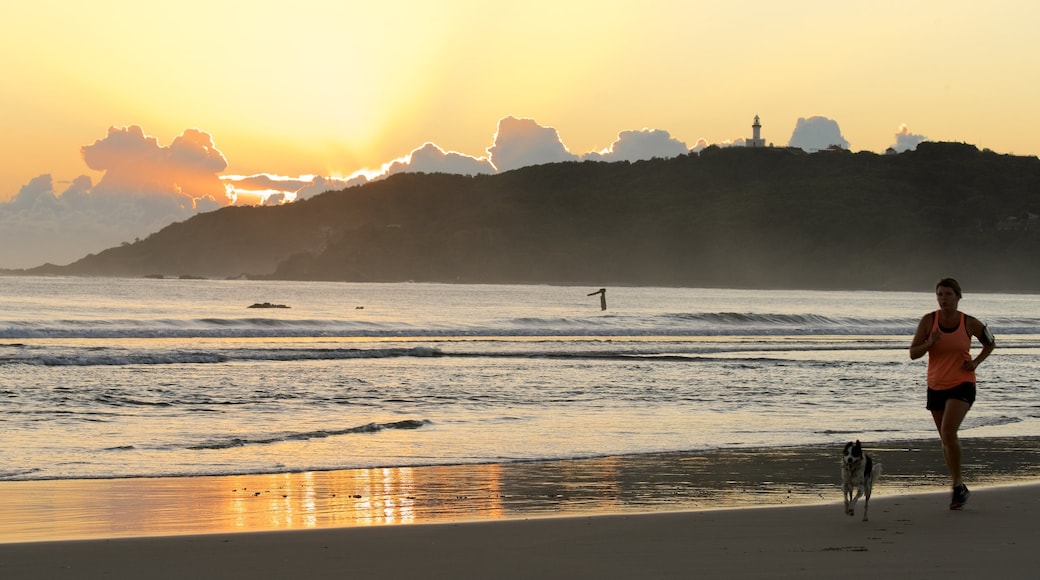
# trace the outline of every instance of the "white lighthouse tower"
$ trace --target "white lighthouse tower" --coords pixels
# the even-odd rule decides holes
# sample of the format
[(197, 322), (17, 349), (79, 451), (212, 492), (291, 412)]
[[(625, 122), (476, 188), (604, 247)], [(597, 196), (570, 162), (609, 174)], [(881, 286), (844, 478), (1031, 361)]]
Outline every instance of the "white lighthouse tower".
[(758, 148), (765, 147), (765, 141), (760, 136), (761, 128), (760, 119), (757, 114), (754, 118), (754, 122), (752, 126), (753, 132), (753, 137), (749, 140), (746, 141), (746, 147)]

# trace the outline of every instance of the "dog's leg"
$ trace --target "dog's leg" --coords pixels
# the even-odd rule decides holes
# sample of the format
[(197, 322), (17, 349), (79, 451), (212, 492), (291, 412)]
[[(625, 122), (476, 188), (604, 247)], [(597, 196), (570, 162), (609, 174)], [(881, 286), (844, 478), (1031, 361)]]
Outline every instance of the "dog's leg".
[(881, 471), (881, 464), (873, 461), (872, 470), (869, 476), (865, 478), (864, 485), (865, 495), (863, 521), (868, 521), (868, 512), (869, 502), (872, 492), (872, 488), (875, 482), (880, 475)]
[(862, 521), (868, 521), (868, 516), (869, 500), (871, 496), (871, 486), (868, 484), (866, 487), (864, 502), (864, 511)]
[(853, 486), (846, 470), (843, 467), (842, 474), (842, 484), (844, 504), (844, 510), (847, 515), (852, 516), (851, 503), (852, 498)]
[(867, 515), (869, 504), (869, 500), (871, 496), (872, 492), (872, 488), (876, 477), (879, 473), (879, 470), (875, 470), (875, 471), (867, 481), (866, 480), (864, 485), (865, 491), (864, 508), (863, 521), (868, 521), (868, 515)]
[(863, 494), (862, 487), (857, 486), (855, 496), (851, 500), (847, 512), (849, 516), (853, 516), (854, 514), (856, 504)]

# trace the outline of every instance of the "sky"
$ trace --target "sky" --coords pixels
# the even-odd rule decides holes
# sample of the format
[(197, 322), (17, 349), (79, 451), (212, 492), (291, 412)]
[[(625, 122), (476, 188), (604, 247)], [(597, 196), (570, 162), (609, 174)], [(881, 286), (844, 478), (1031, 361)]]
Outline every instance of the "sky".
[(69, 263), (87, 254), (144, 237), (170, 223), (232, 203), (283, 203), (403, 170), (492, 173), (550, 161), (635, 159), (676, 155), (708, 145), (743, 146), (757, 114), (767, 144), (814, 149), (836, 144), (854, 151), (907, 150), (924, 140), (966, 142), (1001, 153), (1033, 156), (1040, 152), (1035, 134), (1040, 127), (1040, 52), (1033, 41), (1040, 5), (1036, 0), (945, 1), (689, 0), (568, 0), (509, 2), (458, 0), (382, 2), (181, 0), (162, 3), (128, 0), (0, 2), (0, 181), (0, 269)]

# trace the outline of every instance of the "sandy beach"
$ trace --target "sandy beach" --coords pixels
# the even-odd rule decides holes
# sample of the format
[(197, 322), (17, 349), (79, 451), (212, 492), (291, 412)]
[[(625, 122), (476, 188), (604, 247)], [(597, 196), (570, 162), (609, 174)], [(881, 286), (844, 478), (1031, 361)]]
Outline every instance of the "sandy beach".
[(957, 573), (968, 577), (1033, 578), (1039, 561), (1033, 550), (1040, 535), (1040, 484), (1036, 438), (967, 440), (967, 466), (974, 485), (970, 503), (962, 512), (950, 512), (937, 451), (931, 443), (891, 444), (872, 450), (885, 467), (885, 480), (875, 490), (868, 523), (842, 513), (837, 461), (832, 450), (806, 448), (658, 455), (573, 461), (208, 478), (27, 482), (0, 482), (0, 578), (362, 577), (548, 578), (788, 577), (813, 578), (893, 576), (936, 579)]

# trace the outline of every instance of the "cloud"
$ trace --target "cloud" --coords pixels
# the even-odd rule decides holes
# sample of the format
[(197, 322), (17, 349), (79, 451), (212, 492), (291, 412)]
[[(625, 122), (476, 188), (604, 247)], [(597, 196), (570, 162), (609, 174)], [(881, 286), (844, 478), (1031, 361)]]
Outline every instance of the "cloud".
[(147, 136), (140, 126), (110, 127), (107, 137), (81, 148), (82, 158), (89, 168), (106, 172), (92, 192), (99, 196), (165, 198), (168, 203), (194, 209), (195, 199), (209, 198), (228, 204), (227, 191), (217, 175), (227, 168), (227, 161), (221, 152), (215, 148), (211, 136), (196, 129), (186, 130), (167, 147), (161, 147), (155, 137)]
[(108, 212), (116, 221), (113, 225), (126, 225), (116, 230), (132, 233), (135, 237), (153, 232), (172, 223), (186, 219), (198, 211), (220, 208), (233, 202), (218, 174), (226, 169), (227, 162), (223, 154), (216, 148), (210, 135), (197, 129), (187, 129), (167, 147), (160, 146), (155, 137), (147, 136), (140, 126), (110, 127), (106, 137), (80, 149), (86, 166), (105, 173), (89, 193), (90, 207)]
[(324, 192), (344, 189), (400, 173), (442, 173), (472, 175), (496, 173), (495, 168), (486, 157), (477, 158), (456, 152), (446, 152), (438, 146), (428, 142), (405, 156), (387, 163), (378, 171), (360, 171), (345, 179), (319, 176), (308, 176), (296, 178), (278, 176), (270, 174), (259, 174), (248, 176), (226, 176), (222, 177), (234, 193), (238, 204), (250, 200), (254, 204), (274, 205), (309, 198)]
[[(712, 144), (701, 138), (691, 149), (664, 130), (622, 130), (609, 148), (579, 156), (569, 151), (555, 128), (539, 125), (534, 119), (510, 117), (501, 118), (485, 158), (445, 150), (430, 141), (376, 170), (361, 170), (346, 178), (315, 176), (284, 177), (269, 173), (250, 175), (222, 175), (229, 163), (207, 132), (188, 128), (166, 148), (139, 126), (111, 127), (105, 137), (80, 149), (85, 165), (104, 174), (95, 185), (87, 175), (75, 178), (60, 193), (49, 173), (33, 178), (10, 201), (0, 203), (0, 268), (30, 268), (47, 262), (65, 264), (110, 247), (144, 237), (176, 221), (182, 221), (199, 212), (215, 210), (227, 205), (271, 205), (289, 203), (328, 191), (339, 190), (405, 172), (491, 174), (532, 165), (579, 160), (626, 161), (674, 157), (691, 151), (698, 152)], [(823, 149), (835, 144), (848, 148), (835, 121), (820, 117), (799, 120), (790, 144), (809, 150)], [(896, 135), (897, 148), (912, 148), (926, 138), (911, 134), (904, 125)], [(745, 137), (714, 144), (723, 147), (745, 145)]]
[(72, 262), (87, 255), (148, 234), (167, 224), (136, 204), (108, 200), (93, 195), (90, 177), (85, 176), (77, 177), (61, 194), (57, 191), (51, 175), (46, 174), (37, 177), (21, 188), (17, 195), (8, 202), (0, 204), (0, 268), (29, 268), (48, 262), (62, 264)]
[(578, 160), (578, 156), (569, 152), (562, 142), (556, 129), (539, 125), (532, 119), (520, 119), (511, 116), (500, 119), (493, 145), (487, 149), (492, 164), (500, 172), (533, 165)]
[(228, 191), (218, 175), (228, 167), (225, 157), (214, 145), (211, 136), (197, 129), (186, 130), (167, 147), (161, 146), (156, 138), (146, 135), (140, 126), (111, 127), (105, 137), (81, 148), (82, 158), (89, 168), (105, 173), (95, 185), (87, 175), (78, 177), (59, 193), (51, 174), (43, 174), (31, 180), (8, 202), (0, 203), (0, 268), (28, 268), (48, 262), (64, 264), (110, 247), (148, 235), (172, 223), (186, 219), (198, 212), (213, 210), (231, 203)]
[(836, 121), (820, 116), (814, 116), (809, 118), (799, 118), (789, 143), (790, 147), (797, 147), (809, 152), (822, 150), (835, 146), (847, 149), (851, 146), (842, 136), (840, 129)]
[(368, 177), (362, 174), (358, 174), (344, 179), (329, 177), (315, 176), (307, 185), (295, 191), (295, 199), (306, 199), (328, 191), (334, 191), (356, 186), (361, 185), (369, 181)]
[(456, 152), (446, 152), (436, 145), (428, 142), (413, 151), (407, 156), (391, 163), (385, 173), (389, 175), (408, 172), (445, 173), (471, 175), (495, 173), (495, 168), (486, 157), (476, 158)]
[(657, 158), (671, 158), (688, 153), (688, 149), (685, 143), (674, 138), (667, 131), (644, 129), (640, 131), (621, 131), (616, 139), (607, 150), (588, 153), (582, 156), (582, 160), (619, 161), (636, 161)]
[(14, 211), (27, 212), (56, 209), (58, 203), (56, 194), (54, 193), (51, 175), (42, 175), (33, 179), (19, 190), (15, 197), (4, 205)]
[(706, 148), (711, 145), (704, 138), (700, 138), (690, 149), (691, 152), (696, 152), (698, 153)]
[(907, 125), (902, 124), (895, 135), (896, 143), (890, 147), (898, 152), (902, 152), (916, 149), (917, 145), (927, 140), (926, 136), (910, 133)]
[(276, 191), (280, 192), (291, 191), (296, 191), (311, 184), (313, 179), (307, 179), (303, 177), (291, 178), (264, 173), (247, 176), (223, 176), (222, 178), (237, 190), (248, 191)]
[(236, 205), (278, 205), (312, 197), (318, 194), (363, 184), (369, 181), (368, 177), (360, 174), (344, 179), (311, 175), (295, 177), (287, 177), (264, 173), (247, 176), (234, 175), (221, 177), (225, 185), (233, 194)]

